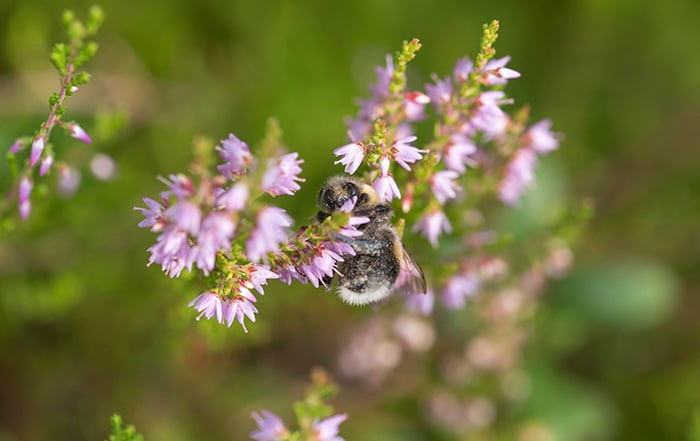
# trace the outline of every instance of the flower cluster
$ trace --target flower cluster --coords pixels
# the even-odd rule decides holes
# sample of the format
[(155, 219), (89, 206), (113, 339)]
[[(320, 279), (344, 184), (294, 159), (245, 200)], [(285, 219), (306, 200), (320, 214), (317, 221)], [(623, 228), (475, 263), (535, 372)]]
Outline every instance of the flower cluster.
[(222, 162), (217, 167), (218, 174), (201, 173), (198, 186), (185, 174), (177, 174), (161, 179), (168, 189), (160, 193), (159, 200), (144, 198), (145, 207), (134, 207), (145, 217), (138, 225), (158, 233), (157, 242), (148, 249), (150, 253), (149, 264), (158, 263), (169, 277), (179, 277), (182, 271), (197, 269), (209, 278), (212, 286), (189, 304), (200, 313), (199, 317), (212, 318), (228, 326), (237, 320), (245, 331), (244, 317), (254, 322), (257, 311), (254, 305), (256, 299), (251, 290), (264, 294), (262, 286), (270, 279), (280, 278), (269, 267), (269, 255), (280, 252), (280, 245), (287, 240), (292, 220), (282, 208), (252, 201), (264, 192), (273, 197), (283, 194), (292, 195), (299, 189), (301, 162), (297, 153), (282, 154), (270, 160), (262, 173), (256, 173), (258, 161), (252, 154), (247, 144), (231, 134), (216, 147)]
[[(51, 134), (55, 126), (63, 128), (68, 135), (89, 145), (93, 141), (83, 128), (76, 123), (62, 121), (66, 108), (65, 103), (66, 99), (76, 93), (80, 87), (88, 83), (90, 75), (77, 69), (96, 55), (97, 45), (94, 41), (87, 40), (96, 34), (104, 18), (102, 10), (98, 7), (93, 7), (85, 24), (75, 18), (72, 12), (66, 11), (63, 17), (64, 26), (70, 40), (68, 44), (58, 43), (52, 51), (50, 58), (59, 73), (61, 88), (49, 98), (50, 113), (36, 134), (19, 138), (9, 148), (8, 157), (13, 165), (11, 169), (19, 184), (10, 192), (17, 191), (18, 211), (22, 219), (27, 219), (31, 211), (31, 202), (30, 197), (36, 174), (40, 177), (46, 176), (55, 165), (55, 155), (54, 146), (50, 141)], [(17, 154), (29, 148), (28, 156), (19, 170), (14, 166)], [(59, 163), (59, 187), (70, 169), (66, 164)]]

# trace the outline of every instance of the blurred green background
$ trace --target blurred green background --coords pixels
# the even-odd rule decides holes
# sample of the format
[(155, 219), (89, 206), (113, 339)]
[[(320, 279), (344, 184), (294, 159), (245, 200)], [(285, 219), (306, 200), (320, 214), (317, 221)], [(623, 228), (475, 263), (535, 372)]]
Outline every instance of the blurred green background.
[[(329, 172), (331, 149), (345, 143), (344, 117), (356, 114), (355, 97), (365, 97), (376, 66), (405, 39), (418, 37), (424, 46), (408, 72), (416, 87), (428, 81), (431, 71), (446, 76), (457, 58), (477, 51), (482, 24), (495, 18), (501, 21), (498, 55), (509, 54), (523, 78), (511, 82), (507, 91), (520, 104), (531, 103), (533, 119), (551, 117), (566, 141), (541, 167), (547, 185), (574, 201), (591, 197), (597, 210), (575, 252), (577, 264), (569, 277), (550, 286), (526, 353), (526, 367), (535, 387), (521, 412), (554, 429), (554, 440), (700, 440), (700, 147), (700, 32), (696, 31), (700, 2), (688, 0), (670, 2), (601, 0), (546, 2), (397, 1), (313, 2), (273, 1), (101, 1), (107, 20), (97, 38), (101, 50), (87, 67), (94, 79), (69, 102), (68, 116), (98, 138), (89, 148), (55, 132), (58, 157), (82, 167), (82, 185), (72, 199), (35, 196), (31, 219), (0, 240), (0, 440), (104, 440), (110, 413), (119, 412), (151, 441), (246, 439), (253, 426), (249, 411), (266, 407), (289, 419), (291, 401), (301, 397), (311, 367), (321, 364), (333, 370), (339, 337), (373, 311), (347, 307), (328, 294), (287, 289), (273, 282), (258, 303), (261, 313), (250, 334), (195, 320), (186, 303), (196, 295), (186, 281), (171, 281), (156, 267), (146, 268), (147, 250), (155, 236), (135, 227), (141, 216), (131, 208), (163, 188), (155, 177), (186, 170), (194, 134), (221, 139), (231, 132), (254, 145), (262, 136), (268, 116), (278, 117), (286, 145), (302, 154), (306, 183), (297, 198), (278, 199), (299, 221), (313, 214), (315, 192)], [(90, 3), (75, 1), (0, 1), (0, 148), (8, 148), (18, 136), (33, 133), (47, 113), (46, 99), (57, 87), (57, 78), (47, 58), (52, 43), (64, 40), (59, 19), (66, 7), (85, 17)], [(451, 439), (448, 435), (423, 428), (424, 421), (391, 402), (391, 390), (368, 391), (343, 383), (335, 407), (351, 415), (340, 431), (348, 440)], [(86, 167), (95, 149), (115, 158), (119, 172), (110, 183), (95, 179)], [(95, 128), (94, 112), (127, 111), (126, 128), (113, 138)], [(520, 440), (553, 439), (533, 429)], [(4, 193), (10, 182), (3, 160), (0, 181)]]

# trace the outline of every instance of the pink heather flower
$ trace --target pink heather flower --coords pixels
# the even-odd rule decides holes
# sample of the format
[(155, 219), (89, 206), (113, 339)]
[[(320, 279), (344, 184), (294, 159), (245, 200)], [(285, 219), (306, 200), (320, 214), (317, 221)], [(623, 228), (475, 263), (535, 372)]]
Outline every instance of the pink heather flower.
[(284, 436), (288, 434), (288, 430), (281, 419), (273, 413), (264, 409), (262, 409), (261, 415), (254, 411), (251, 415), (258, 425), (258, 429), (250, 433), (251, 438), (257, 441), (279, 441)]
[(390, 162), (388, 157), (385, 156), (380, 159), (380, 166), (381, 176), (372, 184), (380, 199), (387, 202), (395, 198), (402, 198), (397, 184), (391, 174), (388, 173)]
[(263, 296), (264, 292), (262, 285), (267, 285), (267, 280), (272, 279), (277, 279), (281, 277), (274, 272), (270, 271), (268, 267), (264, 265), (253, 264), (249, 274), (250, 279), (246, 286), (249, 289), (253, 288), (257, 291)]
[(328, 243), (322, 243), (313, 259), (309, 263), (300, 265), (297, 270), (304, 275), (311, 283), (314, 287), (318, 288), (320, 284), (325, 284), (323, 279), (327, 277), (332, 277), (335, 269), (336, 262), (342, 262), (343, 260), (342, 256), (330, 247)]
[(219, 189), (217, 198), (216, 200), (217, 206), (228, 212), (237, 212), (242, 210), (245, 206), (249, 197), (249, 190), (247, 185), (243, 182), (237, 182), (232, 187), (227, 190)]
[(91, 139), (85, 131), (76, 123), (73, 122), (68, 124), (67, 128), (70, 136), (83, 142), (89, 144), (91, 143)]
[(431, 76), (436, 85), (426, 84), (425, 87), (426, 92), (434, 106), (436, 110), (440, 110), (441, 108), (449, 103), (453, 92), (452, 84), (450, 78), (446, 78), (442, 80), (434, 74)]
[(456, 171), (448, 170), (443, 170), (434, 173), (430, 180), (431, 190), (442, 206), (448, 200), (456, 197), (461, 188), (454, 180), (459, 176)]
[(463, 273), (451, 277), (448, 281), (441, 297), (442, 302), (447, 309), (459, 309), (463, 308), (467, 297), (472, 297), (478, 293), (481, 287), (480, 279), (477, 276), (470, 273)]
[(465, 82), (468, 78), (469, 74), (473, 71), (474, 66), (472, 61), (467, 57), (463, 57), (457, 61), (453, 70), (453, 76), (456, 82), (460, 83)]
[(415, 294), (411, 294), (406, 297), (406, 305), (407, 309), (425, 316), (431, 315), (434, 308), (435, 296), (432, 290), (428, 289), (426, 293)]
[(279, 244), (287, 239), (287, 234), (284, 228), (292, 225), (292, 220), (283, 209), (272, 206), (266, 206), (258, 213), (256, 226), (246, 243), (247, 256), (250, 261), (260, 261), (267, 253), (279, 250)]
[(20, 141), (22, 140), (16, 140), (11, 146), (8, 150), (8, 153), (13, 154), (14, 154), (22, 150), (23, 148), (23, 143)]
[(44, 176), (49, 170), (50, 169), (53, 162), (54, 156), (51, 154), (47, 154), (41, 162), (40, 166), (39, 173), (40, 176)]
[(240, 287), (240, 290), (238, 294), (233, 300), (227, 299), (223, 305), (223, 315), (224, 321), (219, 322), (230, 327), (234, 320), (237, 320), (246, 334), (248, 331), (243, 320), (247, 317), (253, 324), (256, 320), (255, 315), (258, 311), (256, 307), (252, 304), (257, 301), (253, 294), (245, 287)]
[(273, 196), (277, 196), (281, 194), (292, 195), (301, 188), (297, 183), (305, 180), (298, 177), (302, 170), (300, 165), (304, 160), (297, 160), (298, 153), (294, 152), (282, 156), (268, 163), (268, 169), (265, 173), (262, 180), (262, 190)]
[(337, 148), (332, 152), (336, 155), (342, 158), (334, 162), (335, 165), (339, 163), (345, 166), (345, 172), (349, 174), (354, 174), (360, 166), (364, 158), (365, 150), (363, 143), (350, 143)]
[(508, 126), (509, 119), (506, 113), (500, 108), (500, 104), (508, 103), (509, 101), (502, 100), (505, 95), (503, 91), (487, 91), (479, 95), (478, 102), (479, 105), (475, 115), (473, 115), (470, 122), (475, 128), (484, 132), (489, 138), (493, 138), (502, 134)]
[(148, 264), (156, 263), (161, 265), (164, 272), (172, 278), (177, 278), (185, 267), (191, 268), (190, 255), (190, 248), (187, 233), (183, 231), (169, 226), (157, 237), (155, 244), (147, 249), (151, 254)]
[(193, 235), (198, 235), (200, 228), (202, 214), (199, 206), (189, 201), (185, 200), (174, 204), (165, 210), (164, 216), (171, 221), (176, 227)]
[(483, 70), (488, 73), (485, 81), (487, 85), (499, 85), (506, 84), (508, 79), (520, 78), (521, 74), (513, 69), (506, 68), (505, 66), (510, 60), (510, 56), (506, 56), (499, 59), (495, 59), (490, 61), (484, 66)]
[(165, 223), (162, 217), (163, 215), (163, 206), (159, 203), (152, 199), (146, 197), (142, 199), (147, 206), (147, 208), (138, 207), (134, 207), (134, 209), (139, 211), (144, 215), (145, 219), (138, 224), (138, 227), (145, 228), (151, 228), (151, 231), (155, 232), (159, 232), (163, 230)]
[(308, 281), (303, 275), (298, 272), (296, 268), (292, 265), (288, 265), (280, 268), (275, 268), (279, 276), (279, 280), (287, 285), (291, 285), (292, 279), (299, 281), (305, 285)]
[(30, 166), (34, 166), (36, 164), (44, 150), (46, 144), (46, 140), (42, 137), (37, 137), (39, 138), (35, 138), (32, 144), (30, 155)]
[(387, 97), (389, 94), (389, 86), (394, 72), (393, 57), (390, 55), (386, 55), (386, 67), (378, 66), (374, 69), (377, 76), (377, 83), (376, 83), (370, 87), (372, 97), (376, 100)]
[(429, 151), (424, 149), (419, 149), (408, 144), (418, 139), (416, 136), (410, 136), (396, 140), (393, 145), (392, 152), (394, 155), (394, 160), (402, 167), (408, 171), (412, 170), (409, 165), (422, 158), (422, 153), (426, 153)]
[(194, 187), (189, 177), (181, 173), (179, 174), (173, 174), (169, 175), (169, 180), (160, 176), (157, 178), (168, 187), (168, 190), (161, 193), (161, 198), (165, 201), (169, 201), (173, 195), (180, 200), (185, 199), (190, 196), (194, 195), (195, 191)]
[(247, 144), (239, 139), (234, 134), (229, 134), (228, 139), (221, 141), (221, 145), (215, 148), (219, 151), (224, 163), (216, 167), (221, 174), (230, 179), (245, 173), (246, 168), (250, 165), (253, 159)]
[(452, 228), (444, 212), (440, 210), (433, 210), (433, 211), (425, 213), (418, 222), (413, 227), (412, 231), (417, 232), (421, 232), (430, 242), (435, 249), (438, 245), (437, 237), (443, 232), (451, 233)]
[(202, 270), (207, 276), (213, 269), (217, 252), (221, 250), (225, 251), (231, 249), (231, 241), (234, 231), (235, 226), (233, 221), (226, 215), (221, 213), (210, 213), (202, 221), (196, 244), (192, 247), (189, 261), (194, 262), (196, 266)]
[(313, 423), (312, 428), (316, 441), (344, 441), (344, 438), (338, 436), (339, 432), (339, 425), (347, 419), (347, 414), (338, 414)]
[(404, 114), (409, 121), (420, 121), (425, 119), (425, 108), (426, 104), (430, 103), (430, 98), (421, 92), (417, 91), (404, 93)]
[(512, 206), (517, 204), (522, 193), (531, 185), (534, 180), (534, 170), (537, 160), (537, 156), (533, 150), (527, 148), (523, 148), (517, 151), (506, 167), (505, 174), (499, 186), (499, 198), (505, 203)]
[(80, 184), (81, 180), (81, 175), (79, 171), (73, 168), (65, 166), (61, 166), (63, 167), (59, 167), (58, 190), (61, 195), (66, 197), (70, 196), (75, 193)]
[(526, 144), (538, 153), (546, 153), (558, 148), (559, 142), (555, 134), (550, 131), (552, 123), (550, 119), (545, 119), (534, 124), (525, 132)]
[(450, 143), (446, 148), (444, 156), (444, 161), (447, 168), (455, 171), (461, 174), (465, 173), (466, 169), (465, 165), (476, 166), (476, 161), (470, 157), (476, 152), (476, 147), (471, 140), (460, 134), (453, 134)]
[(30, 196), (33, 186), (33, 182), (28, 176), (24, 176), (20, 182), (18, 190), (18, 209), (21, 219), (27, 219), (29, 215), (31, 210), (31, 205)]

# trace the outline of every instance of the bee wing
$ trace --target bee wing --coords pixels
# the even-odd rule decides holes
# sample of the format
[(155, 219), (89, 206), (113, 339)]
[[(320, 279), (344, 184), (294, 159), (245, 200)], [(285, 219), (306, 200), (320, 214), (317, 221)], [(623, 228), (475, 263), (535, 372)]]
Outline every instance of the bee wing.
[(427, 293), (427, 288), (424, 273), (419, 264), (414, 260), (410, 254), (402, 243), (402, 256), (400, 264), (400, 271), (397, 280), (396, 286), (407, 294), (423, 294)]

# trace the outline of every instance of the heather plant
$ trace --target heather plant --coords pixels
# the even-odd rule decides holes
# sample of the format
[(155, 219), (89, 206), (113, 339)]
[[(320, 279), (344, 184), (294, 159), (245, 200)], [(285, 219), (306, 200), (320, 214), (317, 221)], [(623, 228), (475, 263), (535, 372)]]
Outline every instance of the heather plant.
[(90, 81), (90, 74), (80, 69), (96, 55), (98, 46), (93, 40), (105, 17), (101, 8), (94, 6), (90, 9), (87, 20), (83, 22), (76, 18), (73, 12), (68, 10), (63, 13), (62, 24), (69, 42), (56, 44), (50, 53), (50, 60), (60, 76), (59, 90), (51, 95), (48, 101), (50, 110), (46, 119), (34, 134), (18, 138), (9, 148), (7, 156), (13, 181), (0, 206), (0, 216), (5, 217), (15, 201), (21, 219), (29, 218), (32, 206), (31, 195), (36, 185), (54, 170), (58, 172), (59, 188), (69, 193), (77, 184), (76, 171), (68, 164), (57, 158), (57, 146), (52, 142), (51, 137), (54, 127), (60, 127), (71, 137), (88, 144), (92, 142), (91, 138), (81, 126), (74, 121), (64, 121), (67, 108), (67, 100)]

